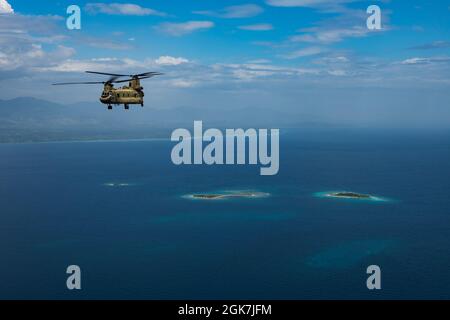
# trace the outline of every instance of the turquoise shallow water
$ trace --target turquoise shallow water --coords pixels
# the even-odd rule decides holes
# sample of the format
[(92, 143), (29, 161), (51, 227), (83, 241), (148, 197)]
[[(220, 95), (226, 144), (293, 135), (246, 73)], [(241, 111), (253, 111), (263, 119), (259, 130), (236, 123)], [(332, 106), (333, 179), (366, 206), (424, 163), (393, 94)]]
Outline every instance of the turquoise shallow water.
[[(2, 255), (0, 298), (146, 298), (150, 299), (233, 298), (290, 298), (365, 298), (369, 299), (396, 298), (450, 298), (450, 279), (447, 275), (450, 264), (449, 236), (450, 226), (450, 188), (448, 180), (450, 173), (450, 135), (446, 133), (334, 132), (303, 131), (283, 133), (280, 148), (280, 173), (273, 177), (261, 177), (257, 166), (174, 166), (170, 161), (171, 142), (167, 141), (25, 144), (0, 145), (0, 251)], [(233, 190), (250, 190), (271, 194), (260, 198), (228, 198), (224, 201), (192, 201), (183, 195)], [(348, 199), (321, 198), (317, 193), (344, 190), (376, 195), (390, 201), (359, 201)], [(71, 293), (65, 289), (65, 268), (71, 264), (79, 264), (83, 273), (83, 291)], [(381, 266), (383, 291), (373, 293), (366, 289), (366, 267), (373, 264)]]

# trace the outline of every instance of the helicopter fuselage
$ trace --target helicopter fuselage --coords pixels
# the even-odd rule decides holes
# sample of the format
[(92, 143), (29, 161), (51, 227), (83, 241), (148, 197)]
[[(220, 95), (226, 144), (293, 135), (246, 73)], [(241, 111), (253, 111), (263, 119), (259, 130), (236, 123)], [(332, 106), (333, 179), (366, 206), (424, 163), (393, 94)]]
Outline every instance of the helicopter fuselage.
[(143, 99), (144, 95), (143, 91), (139, 91), (128, 87), (123, 87), (121, 88), (111, 88), (107, 90), (104, 90), (100, 98), (101, 103), (110, 105), (112, 104), (117, 105), (122, 104), (126, 105), (133, 104), (138, 104), (143, 105)]
[[(93, 84), (103, 84), (104, 88), (100, 98), (100, 102), (108, 105), (108, 109), (111, 110), (113, 105), (124, 105), (125, 110), (129, 109), (129, 105), (139, 105), (144, 106), (144, 95), (143, 88), (140, 83), (140, 80), (163, 74), (159, 72), (148, 72), (132, 75), (117, 74), (93, 71), (86, 71), (86, 73), (95, 74), (106, 75), (110, 76), (109, 80), (105, 81), (75, 82), (52, 83), (55, 85), (70, 85)], [(117, 88), (114, 87), (114, 83), (125, 83), (128, 82), (128, 86), (125, 86)], [(119, 79), (123, 77), (128, 77), (131, 79)]]
[(118, 105), (122, 104), (126, 106), (132, 104), (138, 104), (143, 106), (144, 100), (144, 94), (143, 89), (140, 85), (139, 80), (134, 80), (130, 81), (129, 86), (124, 86), (120, 88), (114, 88), (113, 84), (107, 83), (105, 84), (104, 89), (100, 98), (100, 102), (104, 104), (111, 105)]

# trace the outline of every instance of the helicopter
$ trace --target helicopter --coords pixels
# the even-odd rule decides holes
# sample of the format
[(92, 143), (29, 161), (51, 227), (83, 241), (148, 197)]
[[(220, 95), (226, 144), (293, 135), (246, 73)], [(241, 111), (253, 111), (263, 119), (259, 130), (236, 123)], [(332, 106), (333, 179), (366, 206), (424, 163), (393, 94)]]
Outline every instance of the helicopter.
[[(144, 106), (144, 95), (143, 88), (140, 83), (140, 80), (149, 78), (163, 74), (159, 72), (149, 72), (132, 75), (117, 74), (91, 71), (84, 71), (87, 73), (94, 74), (107, 75), (111, 77), (107, 81), (85, 82), (75, 82), (55, 83), (51, 85), (67, 85), (90, 84), (103, 84), (104, 88), (100, 98), (100, 102), (108, 105), (108, 109), (111, 110), (113, 105), (119, 105), (123, 104), (125, 110), (129, 110), (129, 105), (135, 104)], [(129, 82), (128, 86), (125, 86), (118, 88), (113, 87), (115, 83), (124, 83)], [(129, 79), (119, 79), (123, 77), (129, 77)]]

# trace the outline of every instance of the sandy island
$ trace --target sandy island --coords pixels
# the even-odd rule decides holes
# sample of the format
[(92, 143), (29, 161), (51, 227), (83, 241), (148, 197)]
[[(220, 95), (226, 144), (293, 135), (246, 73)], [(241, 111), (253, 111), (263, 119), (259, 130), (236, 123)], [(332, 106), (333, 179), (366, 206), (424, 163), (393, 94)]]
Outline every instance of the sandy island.
[(187, 196), (192, 199), (211, 200), (225, 199), (232, 198), (259, 198), (266, 197), (270, 195), (269, 193), (257, 192), (229, 192), (225, 193), (205, 194), (194, 194)]
[(105, 183), (102, 185), (109, 187), (123, 187), (130, 186), (133, 184), (125, 183), (117, 183), (111, 182), (109, 183)]
[(344, 199), (365, 200), (378, 201), (386, 201), (386, 200), (372, 195), (353, 192), (344, 191), (342, 192), (330, 192), (320, 193), (320, 195), (318, 196), (325, 197), (335, 198)]
[(331, 193), (327, 194), (327, 196), (332, 197), (342, 198), (361, 199), (369, 199), (373, 198), (373, 196), (365, 194), (361, 194), (353, 192), (334, 192), (336, 193)]

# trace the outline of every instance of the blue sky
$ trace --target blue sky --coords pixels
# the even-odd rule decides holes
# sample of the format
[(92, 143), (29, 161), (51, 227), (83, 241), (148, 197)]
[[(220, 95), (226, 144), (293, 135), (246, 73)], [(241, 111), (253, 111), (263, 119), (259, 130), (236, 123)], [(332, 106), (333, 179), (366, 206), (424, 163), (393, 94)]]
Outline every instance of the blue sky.
[[(215, 0), (197, 1), (176, 0), (164, 1), (116, 1), (117, 4), (134, 4), (140, 7), (142, 13), (121, 13), (118, 8), (111, 5), (112, 1), (40, 1), (8, 0), (16, 13), (27, 15), (52, 15), (64, 17), (67, 6), (71, 4), (78, 4), (83, 10), (82, 22), (83, 27), (80, 34), (101, 39), (108, 42), (128, 43), (132, 50), (113, 50), (116, 57), (132, 56), (136, 59), (167, 54), (187, 56), (207, 62), (234, 62), (243, 59), (269, 59), (288, 64), (282, 56), (304, 47), (315, 46), (335, 50), (349, 50), (366, 55), (374, 55), (386, 59), (408, 57), (407, 48), (448, 40), (450, 23), (450, 1), (411, 1), (407, 0), (379, 1), (345, 1), (336, 8), (326, 5), (337, 1), (268, 0), (264, 1), (219, 1)], [(365, 27), (364, 13), (369, 4), (377, 4), (383, 9), (383, 27), (390, 30), (377, 34), (365, 32), (358, 36), (344, 36), (339, 41), (327, 43), (313, 42), (295, 42), (288, 40), (300, 34), (299, 30), (316, 27), (328, 29)], [(77, 47), (77, 56), (84, 58), (111, 54), (110, 48), (97, 48), (79, 43), (73, 44), (68, 41), (65, 45)], [(177, 36), (164, 31), (164, 27), (175, 26), (190, 21), (200, 21), (211, 23)], [(437, 50), (433, 53), (445, 53), (449, 50)], [(145, 13), (146, 9), (155, 10), (155, 13)], [(359, 12), (362, 17), (358, 20), (354, 15)], [(289, 64), (299, 63), (295, 61)]]
[[(158, 70), (167, 73), (163, 78), (148, 80), (156, 97), (153, 102), (162, 108), (178, 107), (180, 100), (205, 107), (217, 104), (226, 109), (225, 102), (218, 102), (231, 91), (235, 100), (226, 102), (247, 105), (263, 105), (269, 108), (285, 108), (288, 112), (297, 109), (299, 99), (306, 113), (324, 103), (331, 108), (347, 108), (344, 114), (355, 113), (358, 107), (349, 104), (355, 103), (355, 91), (366, 92), (366, 96), (358, 98), (365, 102), (383, 99), (404, 103), (411, 94), (420, 94), (410, 106), (420, 120), (423, 103), (447, 104), (450, 81), (450, 1), (387, 0), (383, 1), (347, 0), (276, 0), (254, 1), (181, 0), (159, 1), (116, 0), (112, 1), (46, 1), (0, 0), (0, 59), (0, 87), (12, 86), (2, 97), (32, 96), (55, 101), (65, 101), (75, 88), (48, 88), (49, 81), (94, 80), (82, 72), (89, 69), (117, 72)], [(82, 30), (70, 31), (65, 28), (66, 8), (72, 4), (78, 4), (82, 10)], [(382, 31), (372, 31), (366, 28), (367, 7), (373, 4), (380, 6), (382, 13)], [(88, 101), (97, 99), (100, 88), (83, 88), (83, 95), (74, 95), (73, 101)], [(404, 105), (398, 111), (380, 110), (384, 120), (392, 116), (401, 116)], [(321, 92), (329, 92), (330, 101), (324, 100)], [(429, 121), (446, 111), (439, 110)]]

